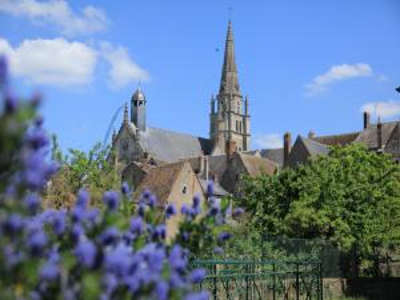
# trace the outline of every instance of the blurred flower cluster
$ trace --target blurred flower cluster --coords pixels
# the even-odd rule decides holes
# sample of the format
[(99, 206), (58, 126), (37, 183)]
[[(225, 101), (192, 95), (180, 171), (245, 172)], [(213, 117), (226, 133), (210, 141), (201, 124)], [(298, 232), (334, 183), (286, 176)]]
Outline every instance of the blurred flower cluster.
[[(165, 222), (178, 213), (176, 207), (171, 204), (164, 208), (161, 219), (156, 197), (147, 191), (139, 199), (135, 215), (127, 216), (123, 209), (132, 198), (129, 186), (124, 183), (120, 191), (105, 191), (103, 197), (104, 205), (102, 209), (90, 206), (90, 194), (82, 188), (77, 195), (74, 207), (68, 210), (42, 209), (41, 198), (51, 177), (57, 170), (57, 165), (47, 160), (49, 140), (43, 127), (43, 120), (35, 114), (41, 98), (37, 96), (28, 101), (22, 101), (12, 94), (9, 85), (6, 60), (0, 58), (0, 87), (3, 98), (3, 106), (0, 115), (0, 299), (155, 299), (164, 300), (169, 299), (202, 300), (209, 299), (206, 291), (194, 291), (194, 285), (202, 281), (206, 275), (205, 269), (190, 269), (191, 251), (200, 251), (212, 248), (214, 252), (222, 251), (221, 246), (231, 236), (226, 230), (226, 217), (229, 208), (226, 202), (220, 203), (211, 197), (207, 203), (200, 203), (200, 199), (195, 197), (191, 206), (184, 205), (181, 209), (184, 218), (176, 238), (168, 241)], [(212, 185), (208, 190), (212, 196)]]

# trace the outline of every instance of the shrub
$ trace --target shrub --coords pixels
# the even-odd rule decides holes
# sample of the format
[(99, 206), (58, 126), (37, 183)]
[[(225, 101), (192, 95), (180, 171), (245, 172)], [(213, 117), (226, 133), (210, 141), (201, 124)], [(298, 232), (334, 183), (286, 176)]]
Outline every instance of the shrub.
[[(137, 213), (129, 217), (126, 208), (130, 206), (130, 193), (128, 185), (123, 185), (120, 192), (106, 191), (103, 195), (104, 209), (89, 206), (90, 194), (84, 189), (80, 189), (73, 207), (69, 210), (41, 209), (41, 196), (49, 179), (57, 170), (57, 164), (47, 160), (49, 140), (42, 126), (43, 120), (35, 114), (40, 98), (24, 102), (10, 95), (7, 81), (5, 60), (0, 58), (0, 86), (4, 100), (4, 106), (0, 116), (0, 289), (0, 299), (160, 299), (178, 299), (193, 300), (208, 299), (207, 291), (193, 292), (193, 286), (205, 277), (205, 270), (190, 270), (190, 249), (205, 250), (216, 245), (222, 245), (231, 235), (225, 231), (226, 202), (220, 207), (211, 200), (212, 207), (200, 205), (197, 198), (183, 211), (185, 218), (175, 242), (166, 243), (165, 220), (178, 212), (172, 205), (166, 208), (162, 219), (154, 205), (155, 197), (148, 193), (144, 193), (138, 203)], [(209, 210), (201, 215), (201, 207)]]

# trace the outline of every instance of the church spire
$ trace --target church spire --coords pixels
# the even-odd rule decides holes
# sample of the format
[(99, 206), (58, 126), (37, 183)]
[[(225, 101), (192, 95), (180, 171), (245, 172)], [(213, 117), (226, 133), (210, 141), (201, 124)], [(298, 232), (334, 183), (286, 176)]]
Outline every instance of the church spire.
[(226, 94), (240, 94), (240, 89), (238, 81), (238, 75), (234, 51), (234, 42), (233, 37), (232, 24), (229, 19), (227, 34), (225, 44), (224, 60), (223, 64), (219, 95)]

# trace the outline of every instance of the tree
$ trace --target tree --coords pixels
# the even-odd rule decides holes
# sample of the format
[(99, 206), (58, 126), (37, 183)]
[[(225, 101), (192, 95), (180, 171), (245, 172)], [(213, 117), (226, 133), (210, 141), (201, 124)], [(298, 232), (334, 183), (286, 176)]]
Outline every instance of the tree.
[(379, 276), (383, 275), (379, 266), (382, 261), (390, 252), (391, 247), (400, 243), (400, 167), (388, 154), (379, 154), (369, 151), (362, 145), (355, 144), (344, 147), (333, 147), (328, 155), (311, 159), (308, 163), (293, 169), (285, 169), (276, 176), (263, 176), (253, 179), (245, 178), (244, 196), (238, 200), (252, 217), (252, 225), (271, 235), (282, 235), (295, 238), (323, 238), (331, 241), (339, 247), (346, 256), (345, 271), (351, 271), (351, 276), (359, 276), (361, 271), (368, 275)]
[(45, 199), (47, 206), (60, 207), (70, 207), (73, 203), (75, 198), (74, 195), (83, 187), (90, 191), (92, 204), (100, 204), (103, 190), (116, 189), (120, 187), (120, 175), (117, 168), (110, 158), (112, 156), (112, 152), (110, 148), (103, 148), (101, 144), (97, 144), (91, 149), (87, 153), (83, 151), (75, 149), (69, 149), (69, 156), (64, 156), (58, 146), (57, 139), (53, 137), (52, 158), (60, 163), (61, 166), (59, 172), (53, 177), (50, 185), (49, 185)]

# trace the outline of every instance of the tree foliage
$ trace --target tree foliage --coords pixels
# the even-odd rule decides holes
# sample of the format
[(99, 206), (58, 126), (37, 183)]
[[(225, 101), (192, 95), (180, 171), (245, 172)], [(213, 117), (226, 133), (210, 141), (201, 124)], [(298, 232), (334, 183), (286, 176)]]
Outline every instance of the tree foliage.
[(333, 147), (328, 155), (315, 158), (305, 164), (293, 169), (285, 169), (276, 176), (263, 176), (253, 179), (245, 178), (244, 196), (238, 200), (241, 204), (252, 217), (252, 225), (270, 235), (282, 235), (295, 238), (323, 238), (334, 242), (347, 256), (350, 260), (346, 271), (351, 271), (352, 275), (359, 275), (361, 271), (371, 275), (382, 275), (379, 264), (389, 253), (393, 246), (398, 245), (400, 238), (400, 167), (388, 154), (380, 154), (369, 151), (363, 145), (356, 144), (343, 147)]
[(76, 149), (69, 149), (67, 156), (63, 154), (58, 145), (57, 138), (53, 135), (52, 142), (52, 159), (59, 162), (61, 167), (59, 172), (53, 178), (47, 190), (47, 194), (45, 200), (47, 205), (53, 207), (70, 207), (74, 201), (74, 196), (81, 188), (85, 188), (90, 191), (92, 198), (92, 204), (101, 205), (101, 198), (103, 190), (116, 189), (121, 185), (119, 172), (112, 159), (113, 155), (109, 147), (104, 148), (99, 142), (87, 152)]

